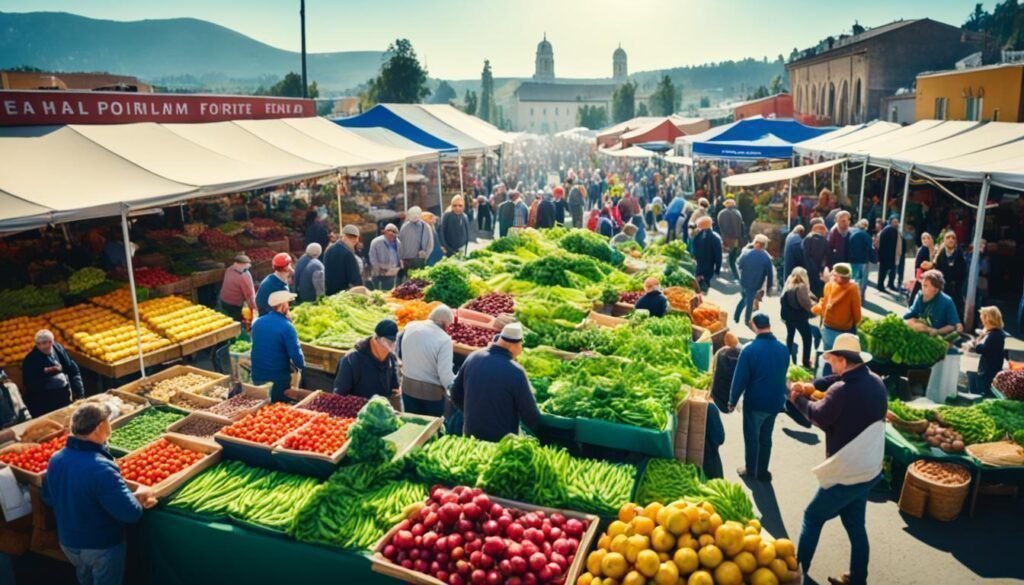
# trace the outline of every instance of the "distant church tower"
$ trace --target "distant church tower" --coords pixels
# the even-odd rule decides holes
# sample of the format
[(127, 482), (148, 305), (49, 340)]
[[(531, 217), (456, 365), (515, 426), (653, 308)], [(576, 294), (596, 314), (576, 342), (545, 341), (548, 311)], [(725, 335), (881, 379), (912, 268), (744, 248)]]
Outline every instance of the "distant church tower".
[(620, 46), (613, 52), (613, 80), (617, 83), (624, 83), (627, 79), (628, 75), (627, 60), (626, 52)]
[(543, 40), (538, 44), (535, 61), (535, 73), (533, 77), (536, 80), (552, 81), (555, 79), (554, 70), (554, 61), (552, 45), (546, 39), (546, 32)]

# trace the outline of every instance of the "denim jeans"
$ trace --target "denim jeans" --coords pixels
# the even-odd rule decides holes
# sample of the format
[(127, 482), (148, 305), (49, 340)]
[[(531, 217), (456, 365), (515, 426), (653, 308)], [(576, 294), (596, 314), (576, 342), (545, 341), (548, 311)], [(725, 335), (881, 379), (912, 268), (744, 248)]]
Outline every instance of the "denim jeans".
[(125, 545), (123, 542), (113, 547), (105, 549), (79, 549), (62, 546), (61, 547), (68, 559), (75, 568), (78, 585), (121, 585), (124, 575), (126, 551)]
[[(822, 331), (823, 351), (828, 351), (832, 349), (836, 339), (840, 335), (844, 333), (855, 333), (855, 331), (846, 331), (836, 330), (826, 326), (822, 326)], [(823, 366), (823, 376), (827, 376), (831, 374), (831, 366), (826, 362)]]
[(745, 466), (748, 472), (758, 477), (767, 472), (772, 448), (772, 434), (777, 413), (772, 413), (754, 410), (744, 407), (743, 414), (743, 431), (745, 450)]
[(734, 320), (739, 322), (740, 314), (745, 311), (745, 318), (744, 323), (748, 323), (751, 318), (753, 310), (753, 304), (759, 290), (760, 289), (749, 290), (745, 289), (741, 289), (741, 299), (734, 313)]
[(372, 277), (372, 283), (375, 290), (388, 291), (394, 288), (396, 284), (396, 276), (383, 276), (380, 275)]
[(439, 417), (444, 415), (445, 405), (445, 400), (426, 400), (413, 397), (403, 393), (402, 398), (405, 409), (407, 413)]
[(826, 489), (819, 488), (804, 513), (801, 533), (799, 537), (797, 555), (804, 574), (808, 574), (824, 523), (839, 516), (851, 542), (850, 585), (863, 585), (867, 580), (869, 553), (869, 541), (867, 536), (865, 515), (868, 496), (872, 488), (883, 479), (880, 474), (876, 479), (853, 485), (836, 485)]
[(852, 279), (858, 284), (861, 296), (863, 300), (868, 283), (869, 264), (865, 263), (854, 263), (852, 266)]

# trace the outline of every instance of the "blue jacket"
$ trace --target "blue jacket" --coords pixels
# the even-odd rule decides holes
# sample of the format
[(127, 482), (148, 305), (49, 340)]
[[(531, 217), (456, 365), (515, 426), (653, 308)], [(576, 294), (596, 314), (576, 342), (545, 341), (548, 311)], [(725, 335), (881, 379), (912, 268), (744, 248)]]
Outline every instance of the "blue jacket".
[(664, 316), (668, 309), (668, 300), (660, 290), (654, 290), (641, 296), (636, 303), (635, 308), (639, 310), (647, 310), (652, 317), (660, 317)]
[(696, 275), (702, 276), (706, 281), (710, 281), (714, 276), (720, 273), (722, 262), (722, 255), (723, 247), (721, 237), (713, 231), (709, 229), (700, 231), (693, 240), (692, 244), (693, 256), (696, 263)]
[(735, 405), (745, 392), (745, 408), (754, 411), (776, 413), (783, 411), (787, 398), (786, 375), (789, 364), (789, 352), (786, 346), (780, 342), (770, 333), (761, 333), (752, 341), (742, 348), (732, 383), (729, 403)]
[(961, 322), (953, 299), (947, 294), (941, 291), (930, 301), (925, 303), (923, 294), (917, 294), (914, 301), (908, 310), (903, 316), (904, 319), (917, 318), (929, 321), (932, 328), (939, 329), (948, 326), (957, 324)]
[(518, 434), (520, 422), (531, 428), (535, 428), (539, 422), (540, 414), (526, 374), (522, 367), (515, 362), (509, 350), (493, 345), (473, 352), (465, 361), (457, 374), (451, 390), (451, 400), (464, 414), (464, 434), (483, 440), (495, 442), (508, 434)]
[(740, 285), (744, 290), (755, 291), (759, 289), (766, 283), (769, 290), (772, 288), (774, 268), (769, 254), (765, 250), (749, 249), (741, 254), (738, 264), (738, 268), (740, 275)]
[(803, 239), (799, 234), (791, 233), (786, 237), (784, 247), (783, 280), (788, 279), (794, 268), (804, 266), (804, 260)]
[(59, 543), (69, 548), (102, 549), (113, 547), (124, 542), (124, 525), (136, 522), (142, 517), (143, 509), (126, 485), (112, 456), (104, 446), (69, 436), (65, 448), (54, 454), (49, 463), (42, 487), (42, 499), (53, 508), (56, 517)]
[(253, 323), (252, 328), (251, 372), (253, 380), (259, 383), (281, 380), (290, 377), (292, 364), (299, 369), (305, 368), (304, 358), (299, 343), (295, 327), (288, 318), (276, 311), (260, 315)]
[(262, 315), (272, 312), (269, 302), (269, 298), (272, 293), (279, 291), (286, 291), (290, 290), (287, 283), (278, 278), (275, 273), (271, 273), (264, 278), (261, 282), (256, 293), (256, 302), (258, 313)]
[(607, 237), (611, 238), (614, 234), (614, 227), (613, 223), (611, 219), (606, 217), (601, 217), (598, 221), (598, 233)]
[[(303, 254), (295, 264), (294, 267), (294, 271), (292, 277), (292, 282), (290, 286), (290, 290), (292, 289), (299, 295), (299, 285), (302, 278), (302, 274), (313, 258), (305, 254)], [(301, 295), (300, 293), (300, 302), (302, 302)]]
[(867, 230), (863, 230), (858, 228), (851, 228), (847, 246), (847, 257), (849, 262), (853, 264), (866, 264), (872, 261), (872, 257), (874, 252), (872, 237)]

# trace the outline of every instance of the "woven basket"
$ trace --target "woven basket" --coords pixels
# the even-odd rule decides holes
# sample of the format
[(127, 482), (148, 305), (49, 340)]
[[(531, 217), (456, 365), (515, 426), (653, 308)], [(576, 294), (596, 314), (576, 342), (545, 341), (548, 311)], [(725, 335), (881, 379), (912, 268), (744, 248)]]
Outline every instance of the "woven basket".
[(944, 485), (936, 483), (916, 472), (918, 461), (908, 467), (905, 479), (905, 485), (910, 484), (916, 488), (927, 492), (927, 512), (930, 517), (937, 520), (947, 522), (956, 519), (960, 514), (969, 491), (970, 479), (960, 485)]
[(928, 492), (917, 487), (909, 480), (905, 480), (902, 487), (899, 500), (899, 506), (900, 510), (909, 515), (918, 518), (923, 518), (928, 500)]
[(893, 413), (889, 412), (892, 416), (889, 419), (893, 426), (899, 430), (909, 433), (919, 435), (927, 430), (929, 423), (927, 420), (915, 421), (906, 421), (900, 418)]

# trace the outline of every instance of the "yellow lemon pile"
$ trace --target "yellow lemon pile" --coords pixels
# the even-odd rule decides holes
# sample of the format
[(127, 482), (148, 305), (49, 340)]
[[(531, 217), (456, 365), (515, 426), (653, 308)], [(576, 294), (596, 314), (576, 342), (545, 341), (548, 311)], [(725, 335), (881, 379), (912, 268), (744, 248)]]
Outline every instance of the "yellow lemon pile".
[[(73, 347), (86, 354), (106, 363), (113, 363), (138, 356), (138, 346), (134, 322), (105, 308), (89, 304), (81, 304), (47, 313), (45, 316), (54, 329), (70, 341)], [(142, 326), (141, 337), (143, 353), (148, 353), (171, 345), (171, 341)]]
[(182, 298), (172, 296), (153, 299), (140, 304), (140, 316), (149, 326), (174, 342), (180, 342), (198, 337), (232, 324), (233, 320), (223, 314), (203, 306), (194, 304)]
[(577, 580), (577, 585), (692, 585), (777, 585), (798, 580), (797, 563), (794, 544), (789, 539), (762, 540), (760, 523), (753, 519), (746, 525), (733, 521), (724, 522), (710, 503), (692, 504), (680, 500), (665, 506), (657, 502), (643, 507), (628, 502), (619, 511), (618, 517), (598, 540), (597, 548), (586, 557), (586, 571)]

